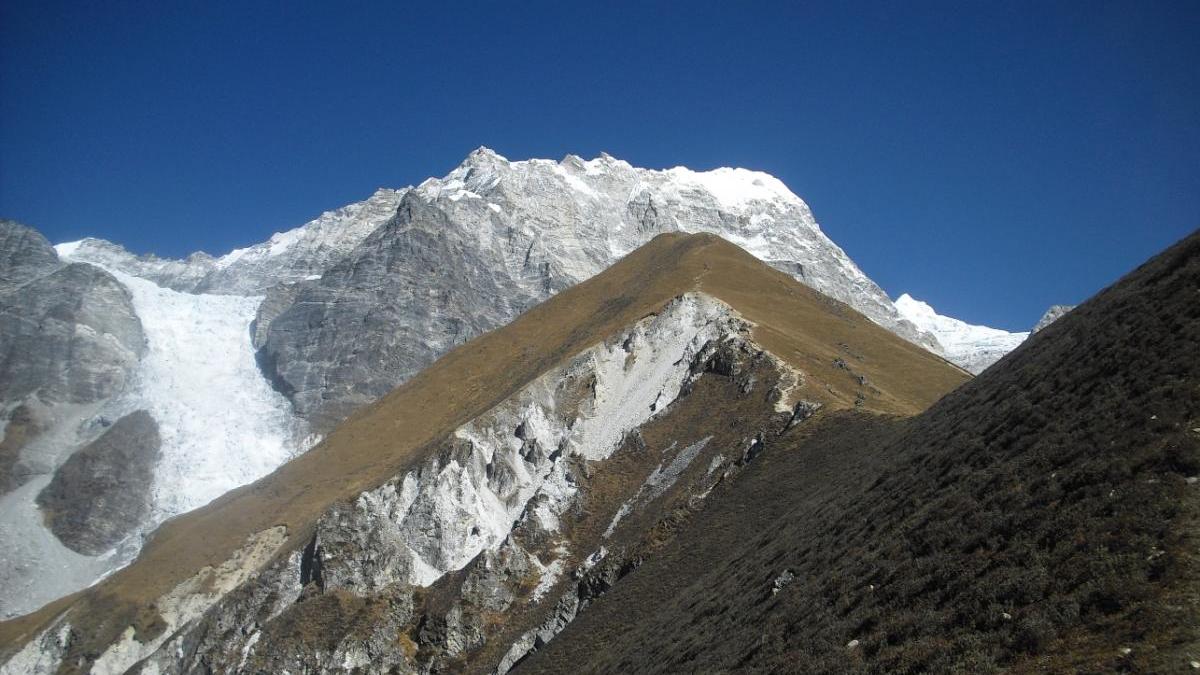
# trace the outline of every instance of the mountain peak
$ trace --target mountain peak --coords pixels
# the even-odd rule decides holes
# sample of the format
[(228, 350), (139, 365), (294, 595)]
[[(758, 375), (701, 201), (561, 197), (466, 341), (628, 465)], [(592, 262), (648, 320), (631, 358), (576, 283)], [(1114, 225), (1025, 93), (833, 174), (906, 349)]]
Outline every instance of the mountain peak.
[(899, 314), (922, 330), (935, 336), (941, 355), (976, 375), (1013, 349), (1028, 337), (1028, 332), (1013, 333), (985, 326), (973, 325), (960, 320), (938, 314), (931, 305), (904, 293), (893, 302)]

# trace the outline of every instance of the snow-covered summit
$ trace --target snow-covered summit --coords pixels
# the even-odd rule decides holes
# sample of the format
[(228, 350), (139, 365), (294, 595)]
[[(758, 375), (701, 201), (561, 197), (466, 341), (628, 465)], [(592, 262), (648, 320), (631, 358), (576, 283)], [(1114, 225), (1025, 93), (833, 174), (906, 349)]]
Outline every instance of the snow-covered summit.
[(950, 361), (974, 374), (978, 374), (1017, 346), (1029, 336), (1029, 332), (1011, 332), (985, 326), (969, 324), (960, 320), (938, 314), (928, 303), (917, 300), (905, 292), (894, 303), (901, 316), (935, 337), (940, 348), (939, 353)]
[(571, 154), (558, 161), (543, 159), (512, 161), (486, 147), (480, 147), (444, 177), (427, 179), (412, 191), (412, 197), (442, 209), (454, 225), (470, 232), (483, 247), (506, 248), (505, 258), (528, 271), (532, 260), (542, 264), (550, 279), (542, 279), (555, 291), (587, 278), (660, 233), (674, 231), (715, 233), (820, 291), (850, 305), (882, 325), (923, 346), (931, 347), (933, 341), (899, 316), (886, 294), (858, 268), (843, 250), (825, 236), (806, 203), (777, 178), (760, 171), (724, 167), (701, 172), (679, 166), (663, 170), (639, 168), (605, 153), (589, 160)]

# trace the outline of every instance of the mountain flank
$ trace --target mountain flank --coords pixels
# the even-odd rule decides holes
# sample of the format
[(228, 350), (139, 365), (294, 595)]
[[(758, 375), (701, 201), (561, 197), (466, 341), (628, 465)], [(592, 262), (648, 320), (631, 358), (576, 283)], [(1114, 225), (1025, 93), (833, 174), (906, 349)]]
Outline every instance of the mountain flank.
[(735, 483), (720, 486), (683, 532), (596, 602), (543, 649), (517, 666), (516, 673), (717, 672), (1189, 672), (1200, 666), (1200, 483), (1200, 234), (1193, 234), (1086, 303), (1059, 318), (989, 370), (914, 418), (898, 419), (848, 411), (829, 414), (780, 437)]
[[(0, 626), (7, 667), (38, 657), (64, 671), (115, 672), (151, 660), (162, 671), (188, 667), (174, 655), (182, 652), (218, 671), (241, 668), (215, 655), (242, 653), (264, 668), (335, 669), (333, 660), (394, 658), (401, 672), (421, 664), (461, 665), (491, 653), (510, 665), (528, 652), (523, 634), (510, 644), (498, 637), (537, 624), (571, 584), (563, 569), (584, 573), (605, 557), (605, 541), (635, 551), (678, 504), (700, 504), (713, 481), (729, 479), (761, 451), (764, 430), (802, 421), (821, 409), (910, 416), (969, 379), (968, 374), (713, 235), (664, 234), (598, 275), (529, 310), (512, 323), (455, 349), (387, 396), (353, 415), (316, 447), (262, 479), (163, 525), (133, 564), (90, 589)], [(376, 644), (371, 629), (394, 621), (390, 642)], [(313, 631), (334, 641), (327, 650), (297, 637)], [(396, 630), (412, 642), (411, 649), (395, 647)], [(495, 597), (509, 598), (503, 607), (483, 607)], [(298, 657), (282, 645), (307, 645)]]

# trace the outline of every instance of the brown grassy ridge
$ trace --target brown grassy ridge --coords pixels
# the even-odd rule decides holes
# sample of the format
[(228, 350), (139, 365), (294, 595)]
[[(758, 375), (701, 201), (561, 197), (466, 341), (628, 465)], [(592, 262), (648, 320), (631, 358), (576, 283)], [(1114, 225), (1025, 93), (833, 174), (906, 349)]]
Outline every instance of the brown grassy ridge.
[[(83, 637), (72, 649), (73, 653), (105, 646), (160, 596), (205, 565), (219, 565), (253, 533), (284, 524), (293, 535), (307, 533), (328, 505), (372, 488), (423, 460), (425, 447), (504, 400), (539, 375), (663, 306), (672, 298), (689, 291), (701, 291), (721, 299), (755, 324), (754, 340), (808, 376), (802, 395), (834, 409), (854, 407), (859, 375), (867, 378), (869, 393), (861, 407), (879, 413), (914, 414), (970, 378), (964, 371), (884, 330), (846, 306), (819, 294), (714, 235), (664, 234), (634, 252), (603, 273), (552, 298), (507, 325), (455, 349), (401, 387), (353, 415), (318, 446), (255, 483), (230, 492), (209, 505), (169, 521), (157, 531), (136, 562), (95, 587), (52, 603), (36, 613), (0, 624), (0, 649), (7, 651), (29, 639), (63, 611), (72, 611), (72, 623)], [(305, 537), (292, 535), (285, 549), (299, 545)], [(849, 367), (833, 365), (841, 358)]]

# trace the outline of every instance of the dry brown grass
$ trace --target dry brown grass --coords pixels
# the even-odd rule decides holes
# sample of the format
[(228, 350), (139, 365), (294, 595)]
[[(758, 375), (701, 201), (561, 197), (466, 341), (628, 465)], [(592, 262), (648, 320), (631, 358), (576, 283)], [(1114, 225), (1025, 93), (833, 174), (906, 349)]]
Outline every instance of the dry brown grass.
[[(357, 412), (318, 446), (253, 484), (234, 490), (203, 508), (162, 525), (136, 562), (90, 590), (58, 601), (29, 616), (0, 624), (0, 649), (7, 650), (26, 641), (62, 611), (72, 609), (72, 623), (83, 637), (72, 651), (90, 651), (113, 640), (144, 607), (207, 564), (217, 566), (246, 541), (248, 535), (280, 524), (289, 527), (289, 547), (300, 545), (321, 513), (332, 503), (374, 487), (423, 459), (425, 447), (504, 400), (535, 377), (688, 291), (699, 290), (723, 300), (755, 324), (754, 340), (808, 375), (804, 398), (820, 400), (829, 408), (853, 408), (861, 374), (870, 380), (865, 408), (880, 413), (913, 414), (970, 378), (965, 372), (889, 333), (844, 305), (820, 295), (714, 235), (660, 235), (605, 272), (528, 311), (512, 323), (461, 346), (377, 402)], [(832, 365), (839, 356), (848, 360), (851, 371)]]

